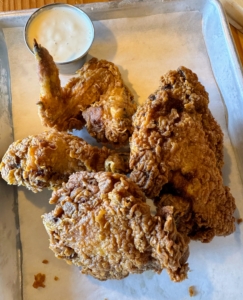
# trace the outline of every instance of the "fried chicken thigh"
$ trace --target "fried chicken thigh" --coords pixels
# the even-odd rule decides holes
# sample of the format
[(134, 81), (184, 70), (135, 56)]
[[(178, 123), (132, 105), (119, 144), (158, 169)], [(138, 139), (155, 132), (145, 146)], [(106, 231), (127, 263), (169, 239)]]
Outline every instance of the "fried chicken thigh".
[(60, 187), (64, 181), (66, 182), (71, 174), (78, 171), (99, 171), (110, 170), (114, 172), (126, 172), (128, 167), (122, 153), (120, 160), (120, 155), (104, 147), (101, 148), (93, 147), (80, 138), (64, 132), (59, 132), (52, 130), (37, 135), (28, 137), (17, 141), (10, 145), (1, 162), (0, 169), (2, 176), (9, 184), (22, 185), (35, 192), (41, 191), (44, 188), (54, 189)]
[(151, 216), (150, 207), (146, 204), (143, 192), (129, 179), (123, 175), (106, 172), (91, 173), (85, 172), (79, 172), (70, 176), (69, 181), (58, 190), (53, 192), (50, 202), (56, 204), (55, 209), (43, 216), (43, 222), (50, 239), (50, 248), (57, 257), (82, 268), (82, 273), (91, 275), (100, 280), (115, 279), (121, 279), (133, 273), (141, 273), (147, 270), (153, 270), (159, 274), (165, 268), (171, 279), (177, 282), (187, 278), (188, 265), (186, 261), (189, 254), (188, 247), (189, 240), (178, 233), (173, 218), (173, 207), (164, 207), (160, 212), (161, 216)]
[(209, 111), (207, 94), (202, 86), (198, 81), (196, 75), (182, 66), (178, 71), (171, 71), (162, 78), (160, 88), (146, 100), (145, 104), (137, 110), (133, 121), (135, 129), (130, 141), (131, 153), (130, 158), (131, 178), (145, 193), (149, 197), (156, 197), (160, 199), (158, 211), (167, 204), (174, 207), (175, 215), (178, 231), (189, 236), (193, 239), (209, 242), (215, 236), (227, 235), (235, 231), (233, 214), (235, 209), (235, 203), (228, 187), (224, 187), (221, 172), (221, 167), (223, 162), (222, 149), (222, 132)]
[(109, 142), (113, 144), (120, 145), (126, 143), (133, 130), (131, 117), (135, 113), (137, 106), (130, 91), (124, 84), (118, 68), (112, 63), (105, 60), (100, 60), (93, 58), (82, 67), (77, 73), (78, 76), (71, 79), (65, 87), (61, 87), (58, 70), (54, 62), (52, 57), (45, 48), (39, 45), (35, 40), (34, 49), (35, 56), (38, 63), (39, 76), (40, 86), (39, 115), (44, 126), (55, 128), (60, 131), (76, 129), (81, 129), (85, 124), (89, 133), (100, 142)]

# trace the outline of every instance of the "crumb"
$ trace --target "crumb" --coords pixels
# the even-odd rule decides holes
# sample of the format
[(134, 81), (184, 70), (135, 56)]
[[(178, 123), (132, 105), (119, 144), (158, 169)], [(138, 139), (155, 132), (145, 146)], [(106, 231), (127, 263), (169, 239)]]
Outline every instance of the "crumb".
[(46, 278), (45, 274), (39, 273), (36, 275), (34, 275), (35, 280), (33, 284), (33, 287), (37, 289), (39, 287), (43, 287), (44, 289), (45, 285), (44, 283), (45, 281), (45, 276)]
[(45, 259), (41, 262), (44, 264), (48, 264), (49, 262), (49, 261)]
[(239, 224), (243, 222), (243, 219), (242, 218), (238, 218), (237, 220), (237, 224)]
[(194, 286), (190, 286), (189, 289), (189, 293), (190, 297), (192, 297), (196, 295), (196, 291)]
[(56, 275), (54, 278), (55, 281), (58, 281), (59, 279)]

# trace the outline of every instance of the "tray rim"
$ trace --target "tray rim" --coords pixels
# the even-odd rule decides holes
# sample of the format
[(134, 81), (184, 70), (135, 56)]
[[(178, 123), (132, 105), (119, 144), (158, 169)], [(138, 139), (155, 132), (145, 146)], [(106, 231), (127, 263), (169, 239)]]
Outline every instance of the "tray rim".
[[(99, 2), (95, 3), (83, 4), (76, 5), (88, 13), (92, 15), (99, 14), (101, 10), (115, 11), (130, 5), (142, 5), (138, 3), (144, 3), (144, 5), (153, 5), (157, 3), (163, 4), (164, 3), (176, 3), (180, 2), (187, 3), (195, 2), (204, 2), (201, 0), (177, 0), (151, 1), (147, 0), (143, 1), (135, 0), (137, 1), (132, 1), (122, 0), (124, 1)], [(234, 70), (236, 73), (236, 82), (239, 87), (241, 87), (241, 94), (243, 95), (243, 69), (241, 65), (239, 57), (237, 54), (237, 50), (235, 45), (233, 41), (233, 38), (226, 15), (224, 11), (221, 3), (217, 0), (205, 0), (204, 3), (211, 3), (217, 8), (220, 15), (221, 15), (222, 27), (226, 38), (231, 55), (231, 60), (234, 65)], [(23, 27), (24, 25), (18, 21), (21, 19), (28, 18), (36, 9), (26, 9), (26, 10), (3, 12), (0, 13), (0, 28), (15, 27)], [(240, 170), (240, 174), (242, 183), (243, 183), (243, 166)], [(15, 26), (8, 26), (13, 18), (15, 22)], [(20, 282), (22, 282), (22, 267), (19, 277)], [(23, 299), (23, 288), (21, 288), (22, 295), (19, 296)], [(19, 252), (18, 255), (23, 256)], [(93, 9), (95, 6), (95, 11)], [(95, 18), (92, 20), (96, 20)], [(243, 102), (243, 96), (242, 100)]]

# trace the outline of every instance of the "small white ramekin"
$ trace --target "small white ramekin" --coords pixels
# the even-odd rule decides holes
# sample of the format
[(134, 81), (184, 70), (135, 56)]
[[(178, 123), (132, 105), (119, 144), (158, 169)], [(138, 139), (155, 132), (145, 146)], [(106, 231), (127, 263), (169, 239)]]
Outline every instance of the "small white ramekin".
[[(90, 22), (90, 27), (92, 32), (92, 36), (90, 42), (90, 44), (86, 51), (81, 56), (76, 58), (72, 60), (60, 62), (55, 62), (58, 68), (61, 73), (68, 74), (75, 73), (78, 69), (82, 67), (85, 62), (88, 52), (93, 42), (94, 38), (94, 27), (92, 22), (87, 14), (82, 10), (77, 7), (68, 4), (60, 3), (52, 3), (54, 4), (49, 4), (42, 7), (36, 10), (29, 18), (25, 26), (24, 34), (25, 42), (30, 51), (33, 53), (33, 45), (31, 45), (28, 41), (28, 31), (31, 24), (34, 19), (40, 14), (47, 10), (57, 7), (66, 7), (70, 9), (70, 8), (74, 10), (80, 14), (80, 18), (85, 18), (86, 21)], [(45, 45), (41, 45), (44, 46), (45, 48)]]

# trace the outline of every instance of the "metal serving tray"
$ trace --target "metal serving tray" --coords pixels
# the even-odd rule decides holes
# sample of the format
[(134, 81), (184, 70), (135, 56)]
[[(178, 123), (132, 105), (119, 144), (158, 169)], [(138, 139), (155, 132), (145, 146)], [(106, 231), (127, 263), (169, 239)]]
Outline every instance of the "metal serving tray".
[[(194, 285), (196, 290), (195, 299), (242, 299), (243, 295), (242, 281), (243, 277), (243, 236), (238, 225), (235, 234), (225, 238), (216, 238), (209, 244), (191, 243), (191, 257), (189, 261), (192, 270), (187, 281), (178, 284), (170, 282), (165, 274), (155, 275), (149, 272), (142, 275), (133, 275), (119, 282), (113, 281), (101, 283), (89, 277), (84, 280), (83, 275), (79, 275), (77, 269), (73, 267), (66, 267), (74, 273), (76, 279), (72, 278), (60, 278), (60, 285), (52, 286), (48, 289), (30, 291), (31, 281), (24, 278), (32, 278), (34, 274), (25, 274), (23, 266), (23, 258), (27, 260), (24, 249), (28, 249), (29, 242), (34, 252), (38, 246), (38, 235), (28, 240), (21, 230), (23, 223), (19, 221), (23, 210), (19, 204), (19, 195), (25, 193), (24, 189), (8, 186), (0, 178), (0, 300), (21, 299), (27, 300), (40, 299), (109, 299), (189, 299), (188, 287)], [(227, 20), (220, 4), (217, 0), (165, 0), (163, 1), (117, 1), (113, 2), (79, 5), (91, 18), (94, 22), (155, 16), (163, 18), (169, 14), (199, 12), (201, 23), (201, 31), (214, 78), (222, 101), (225, 106), (226, 139), (230, 138), (230, 146), (233, 150), (230, 154), (226, 151), (226, 166), (223, 171), (225, 184), (229, 185), (236, 198), (237, 209), (235, 217), (243, 216), (243, 205), (242, 201), (243, 191), (242, 185), (243, 177), (243, 72), (232, 39)], [(9, 144), (13, 142), (15, 134), (11, 108), (11, 78), (7, 60), (7, 50), (2, 41), (4, 36), (0, 31), (0, 159), (7, 149)], [(34, 10), (0, 13), (0, 29), (16, 27), (23, 28), (30, 15)], [(52, 273), (69, 274), (62, 270), (64, 263), (53, 258)], [(42, 207), (41, 196), (37, 195), (36, 205)], [(29, 196), (29, 203), (34, 203), (35, 199)], [(32, 215), (32, 209), (30, 205), (28, 213)], [(47, 197), (49, 193), (44, 193), (42, 197)], [(27, 63), (19, 58), (21, 64)], [(30, 264), (35, 263), (34, 259), (30, 260)], [(69, 296), (65, 295), (66, 290)], [(189, 32), (193, 28), (188, 28)], [(24, 248), (20, 245), (24, 243)]]

